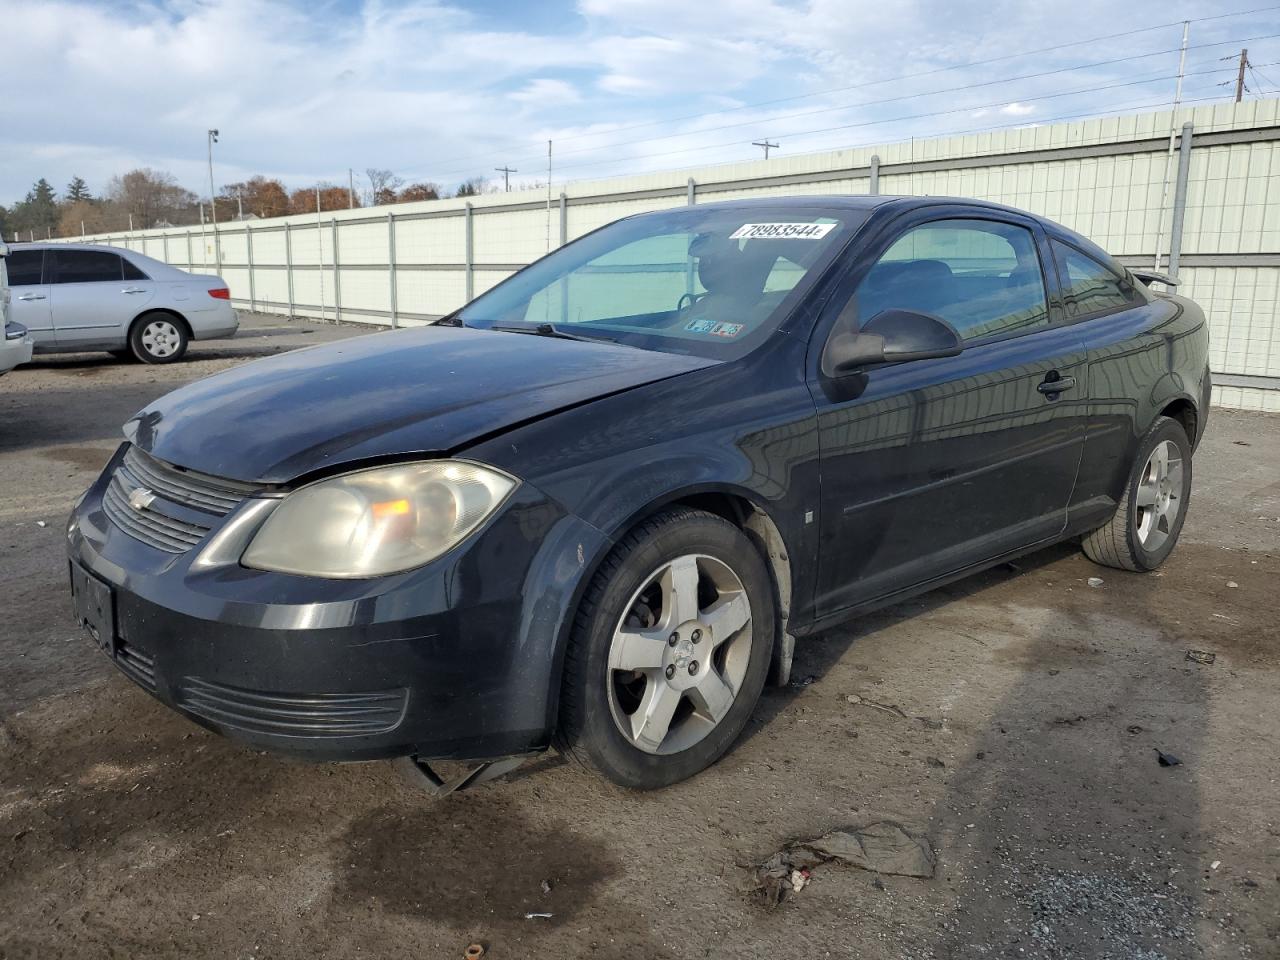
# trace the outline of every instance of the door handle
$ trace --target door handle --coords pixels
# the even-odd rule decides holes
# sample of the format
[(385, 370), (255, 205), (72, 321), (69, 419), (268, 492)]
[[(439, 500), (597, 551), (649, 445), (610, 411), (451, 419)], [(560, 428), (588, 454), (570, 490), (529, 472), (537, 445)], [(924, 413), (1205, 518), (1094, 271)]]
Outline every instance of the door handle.
[(31, 294), (23, 294), (18, 296), (17, 299), (21, 301), (29, 301), (42, 300), (46, 299), (46, 295), (33, 293)]
[(1037, 386), (1037, 390), (1051, 399), (1055, 398), (1060, 394), (1075, 387), (1076, 381), (1074, 377), (1047, 377)]
[(131, 287), (128, 288), (124, 288), (121, 292), (125, 294), (142, 294), (147, 292), (144, 288)]

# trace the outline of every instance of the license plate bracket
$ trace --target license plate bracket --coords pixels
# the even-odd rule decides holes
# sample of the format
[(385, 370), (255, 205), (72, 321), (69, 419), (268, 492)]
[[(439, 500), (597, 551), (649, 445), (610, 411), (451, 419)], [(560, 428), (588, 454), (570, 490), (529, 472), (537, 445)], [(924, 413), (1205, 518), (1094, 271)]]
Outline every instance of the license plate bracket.
[(71, 588), (76, 619), (105, 653), (114, 658), (117, 645), (114, 590), (111, 585), (101, 580), (72, 560), (70, 564)]

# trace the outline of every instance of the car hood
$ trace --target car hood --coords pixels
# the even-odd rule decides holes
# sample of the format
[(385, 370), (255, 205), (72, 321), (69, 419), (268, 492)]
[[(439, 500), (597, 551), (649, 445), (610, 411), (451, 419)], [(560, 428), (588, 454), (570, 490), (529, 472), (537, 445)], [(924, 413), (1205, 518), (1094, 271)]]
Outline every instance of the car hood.
[(203, 379), (166, 395), (139, 412), (125, 428), (139, 447), (164, 461), (212, 475), (251, 482), (283, 483), (308, 473), (346, 463), (411, 454), (446, 454), (491, 434), (597, 398), (715, 364), (710, 360), (602, 343), (450, 327), (429, 327), (375, 334), (282, 354)]

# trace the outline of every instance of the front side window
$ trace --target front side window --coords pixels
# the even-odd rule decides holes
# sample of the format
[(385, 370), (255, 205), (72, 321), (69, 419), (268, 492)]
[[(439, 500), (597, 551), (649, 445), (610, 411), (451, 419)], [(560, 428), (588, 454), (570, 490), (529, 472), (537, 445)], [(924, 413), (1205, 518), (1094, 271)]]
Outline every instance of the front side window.
[(456, 316), (467, 327), (535, 330), (548, 323), (557, 331), (649, 349), (726, 359), (740, 356), (761, 343), (789, 314), (793, 291), (816, 278), (866, 217), (859, 211), (760, 206), (747, 209), (679, 209), (620, 221), (562, 248), (475, 300)]
[(98, 251), (70, 250), (53, 252), (54, 266), (53, 283), (79, 283), (113, 281), (122, 280), (122, 260), (117, 254)]
[(1051, 246), (1061, 271), (1067, 313), (1074, 318), (1123, 308), (1135, 301), (1135, 289), (1131, 283), (1100, 262), (1069, 245), (1052, 239)]
[(1048, 308), (1040, 261), (1032, 233), (1022, 226), (994, 221), (957, 219), (930, 222), (909, 230), (891, 246), (860, 283), (855, 295), (859, 328), (883, 310), (902, 309), (936, 316), (948, 321), (965, 341), (999, 334), (1024, 331), (1048, 325)]
[(10, 286), (29, 285), (36, 285), (42, 282), (42, 266), (45, 252), (41, 250), (17, 250), (11, 252), (6, 261), (9, 282)]

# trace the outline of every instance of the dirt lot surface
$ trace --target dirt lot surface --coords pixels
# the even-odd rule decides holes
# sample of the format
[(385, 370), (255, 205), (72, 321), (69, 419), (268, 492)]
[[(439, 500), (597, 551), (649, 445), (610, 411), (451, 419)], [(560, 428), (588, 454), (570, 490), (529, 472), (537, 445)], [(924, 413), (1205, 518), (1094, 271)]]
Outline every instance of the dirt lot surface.
[[(951, 958), (1280, 958), (1280, 417), (1217, 410), (1196, 461), (1195, 493), (1182, 543), (1161, 572), (1139, 576), (1097, 568), (1071, 547), (1055, 548), (800, 644), (792, 687), (768, 692), (744, 738), (719, 765), (691, 781), (652, 795), (619, 791), (550, 756), (503, 782), (442, 802), (412, 791), (387, 764), (311, 766), (253, 752), (200, 729), (151, 699), (105, 661), (70, 620), (61, 525), (71, 505), (119, 443), (119, 424), (145, 402), (179, 384), (258, 356), (366, 331), (246, 316), (241, 339), (195, 347), (190, 362), (166, 368), (126, 365), (98, 356), (51, 358), (0, 380), (0, 957), (461, 957), (470, 941), (484, 942), (490, 958)], [(771, 910), (749, 898), (750, 869), (790, 840), (888, 819), (929, 840), (938, 858), (933, 879), (884, 876), (836, 863), (816, 867), (810, 885)], [(1186, 660), (1189, 648), (1217, 655), (1211, 666)], [(1178, 757), (1180, 766), (1159, 766), (1157, 749)]]

